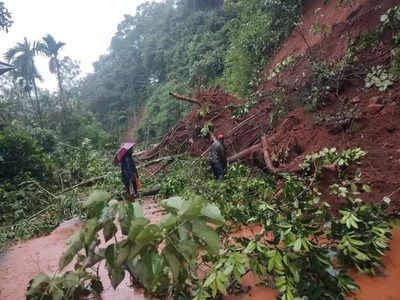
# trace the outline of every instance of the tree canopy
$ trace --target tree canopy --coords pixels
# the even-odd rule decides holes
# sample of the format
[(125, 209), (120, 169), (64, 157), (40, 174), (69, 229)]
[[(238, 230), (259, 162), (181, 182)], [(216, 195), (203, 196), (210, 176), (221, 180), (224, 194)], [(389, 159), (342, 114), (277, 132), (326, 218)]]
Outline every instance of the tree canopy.
[(272, 1), (256, 0), (222, 1), (186, 0), (174, 1), (169, 0), (158, 2), (146, 2), (138, 7), (135, 15), (126, 15), (111, 41), (109, 54), (103, 56), (94, 64), (95, 72), (87, 77), (82, 86), (82, 95), (85, 102), (103, 124), (105, 129), (117, 132), (126, 126), (129, 119), (145, 116), (138, 128), (138, 141), (155, 142), (166, 132), (191, 108), (187, 105), (179, 104), (168, 96), (168, 92), (174, 91), (190, 94), (193, 89), (221, 86), (234, 95), (244, 98), (257, 84), (257, 79), (268, 58), (272, 56), (283, 39), (290, 31), (301, 12), (302, 0)]

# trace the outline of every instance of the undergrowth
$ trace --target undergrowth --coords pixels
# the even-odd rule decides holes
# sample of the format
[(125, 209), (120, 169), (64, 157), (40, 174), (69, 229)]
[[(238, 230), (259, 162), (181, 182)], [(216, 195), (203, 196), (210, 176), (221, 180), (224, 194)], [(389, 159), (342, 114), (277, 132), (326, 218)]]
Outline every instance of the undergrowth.
[[(116, 288), (128, 272), (135, 287), (143, 287), (147, 296), (155, 296), (161, 299), (194, 299), (198, 300), (215, 299), (232, 291), (232, 281), (240, 283), (243, 275), (251, 271), (261, 283), (279, 290), (279, 299), (343, 299), (359, 287), (347, 273), (345, 269), (353, 266), (363, 273), (372, 274), (382, 267), (380, 259), (388, 248), (394, 217), (386, 212), (390, 199), (385, 197), (380, 204), (368, 204), (362, 201), (363, 194), (370, 192), (370, 187), (361, 181), (361, 168), (352, 173), (348, 167), (359, 162), (366, 153), (360, 149), (351, 149), (341, 152), (334, 149), (325, 149), (321, 152), (309, 155), (301, 167), (305, 170), (302, 175), (281, 173), (279, 183), (275, 185), (275, 178), (251, 170), (240, 164), (231, 164), (223, 182), (217, 183), (212, 178), (205, 160), (177, 160), (168, 171), (157, 179), (162, 182), (161, 198), (170, 197), (159, 202), (167, 214), (158, 222), (152, 223), (144, 216), (140, 203), (118, 202), (108, 193), (99, 191), (91, 194), (84, 206), (90, 213), (82, 231), (72, 238), (68, 249), (60, 260), (60, 271), (76, 258), (74, 271), (51, 278), (42, 273), (32, 281), (28, 294), (31, 300), (45, 296), (52, 297), (56, 291), (65, 297), (81, 290), (87, 293), (98, 294), (102, 286), (90, 268), (101, 261), (105, 261), (113, 287)], [(323, 165), (335, 165), (339, 171), (336, 183), (330, 186), (330, 196), (344, 203), (338, 212), (333, 211), (319, 187)], [(99, 247), (97, 241), (100, 236), (113, 242), (104, 248)], [(63, 276), (75, 277), (73, 286), (65, 286)], [(249, 228), (251, 236), (241, 234), (241, 228)], [(116, 223), (121, 227), (122, 235), (118, 237)]]

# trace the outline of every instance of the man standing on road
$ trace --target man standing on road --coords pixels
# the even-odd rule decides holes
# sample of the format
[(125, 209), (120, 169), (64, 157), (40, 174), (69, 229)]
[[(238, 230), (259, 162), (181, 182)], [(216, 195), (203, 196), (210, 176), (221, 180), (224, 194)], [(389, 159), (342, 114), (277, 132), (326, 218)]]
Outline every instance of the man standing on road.
[(225, 148), (224, 141), (224, 135), (222, 134), (221, 133), (211, 146), (210, 150), (209, 159), (210, 164), (216, 180), (219, 181), (225, 176), (227, 169), (226, 146)]

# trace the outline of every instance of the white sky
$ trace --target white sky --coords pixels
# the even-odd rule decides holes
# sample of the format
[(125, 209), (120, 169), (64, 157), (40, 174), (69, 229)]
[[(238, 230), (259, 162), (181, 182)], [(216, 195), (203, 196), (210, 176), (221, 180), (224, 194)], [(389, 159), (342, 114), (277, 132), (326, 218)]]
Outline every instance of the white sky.
[[(59, 55), (60, 57), (69, 56), (74, 60), (80, 61), (82, 73), (88, 73), (93, 71), (92, 63), (98, 60), (99, 56), (106, 53), (112, 37), (117, 30), (117, 26), (123, 19), (124, 14), (134, 15), (136, 11), (136, 6), (147, 1), (143, 0), (116, 0), (112, 1), (100, 0), (2, 0), (11, 13), (14, 23), (7, 34), (0, 30), (0, 60), (4, 61), (3, 55), (10, 48), (23, 41), (25, 36), (30, 41), (41, 40), (45, 35), (50, 34), (58, 41), (66, 43)], [(47, 58), (38, 58), (36, 63), (44, 81), (38, 84), (41, 87), (56, 90), (55, 76), (49, 73)]]

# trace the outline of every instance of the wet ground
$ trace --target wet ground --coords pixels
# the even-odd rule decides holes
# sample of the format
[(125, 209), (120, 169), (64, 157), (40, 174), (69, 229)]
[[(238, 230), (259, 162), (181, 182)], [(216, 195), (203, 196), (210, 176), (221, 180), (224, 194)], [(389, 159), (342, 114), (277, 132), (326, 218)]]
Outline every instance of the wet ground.
[[(0, 259), (0, 300), (18, 300), (25, 299), (25, 293), (29, 280), (35, 277), (37, 273), (42, 272), (49, 274), (53, 274), (57, 271), (58, 261), (63, 252), (67, 248), (64, 241), (79, 231), (82, 223), (76, 218), (63, 223), (49, 235), (17, 243)], [(350, 273), (361, 287), (361, 291), (356, 294), (358, 300), (400, 300), (400, 230), (394, 230), (393, 239), (390, 244), (391, 249), (383, 259), (383, 263), (386, 267), (383, 272), (373, 277), (358, 274), (354, 272)], [(102, 299), (109, 300), (146, 300), (141, 291), (136, 291), (129, 287), (129, 281), (128, 276), (116, 290), (112, 288), (103, 264), (100, 267), (100, 273), (105, 289)], [(224, 297), (224, 300), (274, 300), (278, 294), (276, 290), (263, 287), (255, 286), (256, 280), (251, 274), (247, 274), (243, 281), (243, 286), (251, 286), (250, 291), (246, 294), (235, 296)], [(158, 221), (162, 215), (160, 209), (151, 199), (151, 197), (143, 200), (144, 215), (154, 222)], [(258, 228), (252, 228), (249, 233)]]
[[(36, 276), (39, 272), (43, 272), (47, 274), (56, 274), (59, 259), (67, 247), (65, 241), (81, 229), (82, 222), (78, 219), (73, 219), (63, 223), (49, 235), (25, 241), (19, 242), (9, 249), (5, 255), (0, 258), (0, 300), (20, 300), (25, 299), (25, 294), (29, 281)], [(136, 291), (129, 287), (129, 280), (128, 275), (116, 290), (112, 288), (103, 263), (102, 263), (99, 270), (100, 276), (104, 285), (103, 300), (142, 300), (146, 299), (140, 291)], [(143, 200), (143, 209), (145, 217), (149, 218), (153, 222), (158, 221), (162, 215), (158, 206), (149, 198)]]

